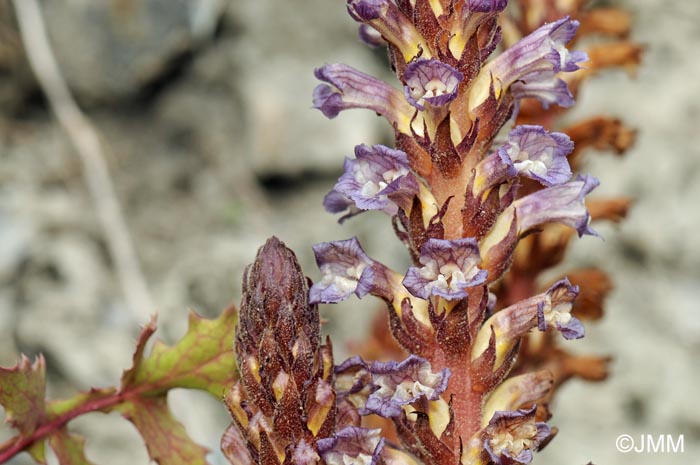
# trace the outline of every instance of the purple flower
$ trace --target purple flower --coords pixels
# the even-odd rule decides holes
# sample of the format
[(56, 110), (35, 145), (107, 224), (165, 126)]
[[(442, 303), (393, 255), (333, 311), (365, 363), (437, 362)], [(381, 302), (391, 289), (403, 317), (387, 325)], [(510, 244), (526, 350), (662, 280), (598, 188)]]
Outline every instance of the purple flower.
[(313, 95), (313, 106), (321, 111), (327, 118), (334, 118), (343, 110), (358, 108), (369, 109), (383, 116), (401, 132), (410, 133), (410, 122), (416, 110), (406, 102), (404, 95), (399, 91), (382, 81), (343, 64), (331, 64), (316, 69), (314, 73), (318, 79), (327, 83), (318, 85), (315, 89)]
[(578, 339), (584, 337), (584, 328), (580, 321), (571, 315), (574, 300), (577, 296), (579, 292), (578, 286), (572, 286), (567, 278), (557, 282), (546, 292), (543, 301), (539, 303), (537, 311), (538, 321), (538, 330), (545, 331), (548, 326), (555, 326), (565, 339)]
[(440, 296), (448, 300), (462, 299), (468, 296), (467, 288), (480, 285), (485, 282), (487, 274), (486, 270), (480, 270), (477, 266), (481, 261), (476, 240), (471, 237), (457, 240), (428, 239), (421, 249), (420, 262), (424, 267), (410, 267), (403, 281), (404, 286), (416, 297), (427, 299), (432, 295)]
[(470, 11), (474, 12), (487, 13), (499, 12), (503, 10), (507, 6), (508, 0), (467, 0), (468, 7)]
[(518, 228), (520, 235), (545, 223), (559, 223), (567, 225), (577, 230), (580, 237), (585, 234), (598, 235), (589, 225), (590, 216), (584, 202), (585, 196), (598, 186), (599, 182), (596, 178), (587, 175), (578, 177), (574, 181), (540, 190), (515, 201), (513, 205), (517, 214)]
[(580, 23), (567, 17), (541, 27), (522, 39), (485, 66), (473, 84), (470, 97), (470, 109), (475, 109), (488, 98), (491, 86), (493, 86), (497, 98), (511, 86), (515, 98), (538, 97), (546, 107), (549, 103), (556, 103), (564, 107), (570, 106), (574, 103), (565, 83), (556, 77), (558, 72), (571, 72), (579, 69), (578, 63), (588, 60), (586, 53), (578, 51), (570, 52), (564, 46), (574, 37)]
[(422, 36), (416, 29), (411, 21), (398, 7), (392, 0), (347, 0), (347, 7), (350, 14), (356, 21), (366, 24), (378, 31), (385, 40), (398, 48), (407, 62), (417, 56), (429, 53), (429, 49)]
[(366, 295), (368, 291), (371, 272), (370, 271), (374, 261), (367, 256), (356, 238), (346, 240), (321, 243), (313, 246), (316, 261), (323, 276), (321, 280), (313, 285), (310, 290), (310, 303), (336, 303), (344, 300), (354, 293), (360, 297)]
[[(495, 18), (507, 6), (507, 0), (458, 0), (454, 2), (454, 10), (458, 16), (452, 22), (451, 36), (448, 44), (450, 52), (455, 59), (460, 60), (464, 51), (466, 44), (477, 32), (480, 26)], [(495, 48), (500, 40), (500, 28), (498, 28), (494, 20), (494, 24), (488, 27), (491, 31), (491, 39), (488, 44), (485, 44), (481, 51), (481, 60), (485, 60)]]
[[(353, 203), (360, 210), (380, 210), (392, 215), (398, 214), (398, 205), (391, 199), (404, 199), (401, 203), (409, 206), (419, 189), (417, 180), (410, 172), (409, 163), (406, 153), (380, 145), (369, 147), (365, 145), (357, 145), (355, 149), (356, 160), (346, 158), (344, 166), (344, 174), (340, 177), (331, 194), (327, 195), (324, 201), (324, 205), (328, 211), (335, 213), (346, 210)], [(343, 201), (342, 196), (352, 201)]]
[(510, 87), (513, 97), (517, 100), (528, 98), (534, 98), (540, 101), (545, 109), (549, 108), (549, 105), (556, 104), (565, 108), (571, 107), (575, 102), (566, 82), (558, 78), (548, 79), (537, 82), (516, 82)]
[(326, 464), (331, 465), (347, 465), (351, 464), (374, 465), (378, 465), (384, 446), (384, 440), (380, 435), (382, 429), (371, 429), (349, 426), (334, 434), (332, 437), (318, 440), (317, 445), (318, 449)]
[(546, 131), (542, 126), (522, 125), (515, 128), (508, 134), (508, 143), (499, 148), (498, 152), (507, 154), (519, 174), (538, 181), (545, 186), (551, 186), (564, 183), (570, 179), (572, 175), (567, 156), (574, 149), (574, 144), (566, 134)]
[(340, 218), (339, 222), (342, 223), (345, 219), (363, 212), (355, 206), (354, 202), (344, 195), (333, 188), (324, 198), (323, 203), (325, 210), (331, 213), (340, 213), (349, 210), (347, 214)]
[(485, 192), (503, 183), (516, 176), (518, 172), (507, 152), (500, 150), (492, 153), (479, 162), (475, 168), (473, 191), (474, 196), (478, 198)]
[(578, 294), (578, 288), (570, 285), (569, 280), (563, 280), (556, 283), (545, 292), (520, 301), (497, 312), (484, 323), (478, 333), (472, 348), (472, 358), (476, 359), (490, 347), (492, 334), (495, 336), (496, 366), (500, 365), (509, 352), (524, 335), (535, 328), (545, 331), (548, 325), (554, 325), (566, 339), (581, 338), (584, 334), (583, 327), (579, 321), (571, 316), (570, 312), (574, 301)]
[(313, 284), (310, 289), (310, 303), (337, 303), (346, 299), (353, 293), (361, 298), (368, 294), (375, 295), (388, 300), (392, 299), (395, 287), (400, 286), (398, 275), (380, 263), (368, 258), (356, 237), (346, 240), (320, 243), (313, 246), (316, 261), (323, 276), (321, 280)]
[(515, 411), (497, 411), (494, 415), (485, 429), (484, 447), (493, 462), (497, 465), (529, 464), (533, 459), (532, 451), (539, 450), (540, 446), (552, 433), (549, 427), (545, 422), (535, 422), (536, 405), (529, 409), (522, 409)]
[(412, 355), (401, 362), (375, 362), (368, 364), (358, 356), (349, 359), (335, 369), (341, 379), (344, 373), (355, 373), (354, 382), (347, 392), (338, 392), (341, 396), (355, 394), (369, 387), (367, 399), (359, 409), (361, 415), (376, 414), (386, 418), (400, 416), (404, 406), (415, 402), (422, 397), (432, 401), (438, 400), (447, 387), (450, 376), (450, 370), (446, 368), (437, 373), (432, 372), (430, 362), (420, 357)]
[(446, 105), (456, 97), (458, 88), (463, 79), (462, 73), (450, 66), (434, 59), (419, 59), (407, 65), (404, 75), (405, 86), (404, 88), (406, 97), (409, 103), (420, 110), (425, 110), (424, 102), (437, 107)]
[(372, 48), (375, 48), (386, 45), (386, 43), (379, 32), (372, 28), (366, 24), (361, 24), (358, 30), (358, 35), (361, 41)]
[(304, 440), (302, 440), (294, 447), (294, 451), (292, 455), (292, 462), (296, 465), (314, 465), (318, 464), (320, 457), (311, 445)]

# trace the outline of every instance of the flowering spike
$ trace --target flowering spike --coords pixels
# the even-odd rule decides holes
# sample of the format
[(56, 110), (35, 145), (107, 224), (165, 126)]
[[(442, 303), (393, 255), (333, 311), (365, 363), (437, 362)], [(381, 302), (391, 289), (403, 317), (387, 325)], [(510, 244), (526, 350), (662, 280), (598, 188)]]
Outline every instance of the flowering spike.
[[(405, 463), (424, 465), (526, 464), (552, 435), (548, 426), (535, 420), (549, 415), (545, 408), (537, 413), (533, 403), (549, 401), (552, 388), (576, 370), (561, 368), (562, 361), (541, 361), (553, 371), (526, 372), (537, 362), (519, 357), (520, 352), (547, 351), (553, 337), (539, 337), (540, 344), (520, 344), (532, 330), (554, 327), (567, 339), (582, 337), (584, 328), (570, 313), (579, 289), (562, 279), (544, 293), (532, 296), (536, 275), (543, 268), (557, 263), (572, 234), (550, 241), (559, 228), (542, 228), (551, 222), (571, 226), (581, 234), (593, 234), (584, 197), (598, 185), (593, 177), (572, 178), (573, 142), (567, 135), (543, 129), (554, 124), (543, 108), (552, 103), (567, 107), (574, 102), (566, 82), (575, 90), (586, 72), (562, 80), (560, 73), (577, 71), (587, 54), (566, 49), (580, 23), (567, 17), (531, 31), (532, 2), (521, 2), (523, 22), (507, 17), (507, 0), (347, 0), (348, 11), (360, 24), (361, 39), (373, 46), (386, 43), (393, 73), (404, 86), (403, 93), (378, 80), (341, 65), (330, 65), (316, 71), (324, 83), (315, 90), (314, 105), (330, 117), (347, 108), (368, 108), (386, 117), (394, 127), (395, 147), (358, 145), (353, 159), (346, 159), (344, 173), (324, 200), (326, 210), (345, 214), (341, 220), (366, 210), (380, 210), (391, 215), (395, 233), (408, 249), (413, 262), (403, 276), (368, 258), (355, 239), (316, 245), (314, 251), (324, 277), (310, 288), (311, 302), (338, 302), (353, 293), (360, 297), (370, 293), (383, 299), (389, 306), (388, 326), (395, 344), (410, 354), (403, 362), (366, 362), (357, 355), (335, 368), (336, 430), (316, 444), (320, 457), (328, 463)], [(384, 444), (373, 430), (363, 430), (361, 415), (374, 414), (391, 420), (402, 448)], [(494, 140), (520, 111), (505, 141), (494, 147)], [(544, 17), (555, 17), (555, 6), (537, 3)], [(376, 356), (387, 342), (378, 334), (370, 353)], [(505, 51), (487, 63), (503, 37)], [(514, 367), (523, 375), (507, 378)], [(592, 140), (592, 135), (578, 135), (576, 140)], [(521, 257), (520, 248), (537, 252)], [(528, 273), (524, 282), (510, 278)]]

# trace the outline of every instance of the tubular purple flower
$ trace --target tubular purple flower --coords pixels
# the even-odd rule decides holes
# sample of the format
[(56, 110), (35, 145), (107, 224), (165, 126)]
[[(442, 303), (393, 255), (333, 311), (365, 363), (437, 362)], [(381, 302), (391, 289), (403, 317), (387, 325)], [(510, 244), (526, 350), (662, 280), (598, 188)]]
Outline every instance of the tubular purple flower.
[(540, 190), (515, 201), (513, 205), (517, 214), (518, 230), (521, 235), (537, 227), (547, 223), (559, 223), (567, 225), (577, 230), (579, 237), (585, 234), (594, 235), (598, 234), (589, 226), (590, 216), (584, 202), (585, 196), (599, 185), (599, 181), (594, 177), (587, 175), (578, 177), (574, 181)]
[(566, 134), (546, 131), (542, 126), (523, 125), (515, 127), (508, 135), (508, 143), (499, 148), (498, 152), (507, 154), (519, 174), (537, 181), (546, 186), (550, 186), (562, 184), (569, 180), (572, 175), (567, 156), (574, 149), (574, 144)]
[(544, 331), (550, 326), (554, 326), (562, 335), (566, 339), (578, 339), (584, 337), (585, 333), (582, 323), (577, 319), (571, 315), (574, 300), (577, 296), (579, 292), (578, 286), (572, 286), (567, 278), (557, 282), (546, 292), (544, 300), (538, 304), (537, 314), (538, 328), (540, 331)]
[(422, 247), (420, 261), (423, 267), (410, 267), (403, 281), (404, 286), (415, 296), (427, 300), (432, 294), (448, 300), (462, 299), (468, 296), (467, 288), (482, 285), (486, 281), (487, 271), (479, 269), (477, 265), (481, 262), (477, 242), (472, 237), (455, 240), (428, 239)]
[(438, 107), (448, 104), (456, 97), (458, 88), (463, 79), (463, 75), (453, 67), (434, 59), (419, 59), (407, 65), (404, 75), (405, 87), (404, 86), (405, 95), (409, 103), (421, 111), (425, 109), (425, 103)]
[(313, 246), (316, 261), (323, 276), (321, 280), (313, 284), (310, 289), (310, 303), (337, 303), (346, 299), (353, 293), (361, 298), (368, 294), (391, 300), (394, 294), (394, 288), (399, 285), (399, 276), (382, 264), (369, 258), (361, 247), (356, 237), (346, 240), (320, 243)]
[[(346, 158), (344, 166), (344, 173), (339, 179), (332, 192), (340, 194), (351, 201), (360, 210), (381, 210), (392, 216), (398, 213), (399, 206), (394, 200), (409, 208), (414, 197), (419, 191), (418, 181), (410, 171), (407, 153), (381, 145), (369, 147), (365, 145), (357, 145), (355, 149), (355, 159)], [(345, 203), (335, 194), (329, 194), (324, 201), (327, 210), (335, 213), (346, 210), (349, 205)]]
[(570, 285), (569, 280), (561, 280), (556, 283), (545, 292), (518, 302), (497, 312), (487, 320), (477, 334), (472, 350), (472, 359), (476, 359), (488, 349), (492, 335), (495, 336), (496, 350), (496, 367), (500, 364), (519, 339), (535, 327), (544, 332), (548, 325), (554, 325), (561, 333), (564, 338), (569, 339), (584, 337), (583, 327), (579, 321), (571, 316), (570, 311), (578, 294), (578, 287)]
[(368, 25), (377, 30), (385, 40), (397, 47), (401, 52), (406, 62), (410, 61), (416, 56), (429, 54), (429, 49), (422, 36), (416, 29), (411, 21), (398, 7), (392, 0), (347, 0), (347, 7), (351, 17), (357, 21)]
[(363, 383), (367, 383), (370, 388), (370, 392), (363, 406), (359, 410), (361, 415), (375, 414), (387, 418), (400, 416), (404, 406), (412, 403), (423, 397), (431, 401), (439, 400), (440, 396), (447, 388), (450, 375), (450, 369), (446, 368), (436, 373), (432, 372), (430, 362), (420, 357), (411, 355), (401, 362), (375, 362), (368, 364), (357, 356), (348, 360), (336, 368), (337, 373), (360, 371), (355, 376), (356, 382), (349, 393), (359, 392), (366, 387)]
[(566, 82), (558, 78), (546, 80), (538, 82), (516, 82), (511, 85), (510, 89), (513, 96), (516, 101), (526, 98), (534, 98), (538, 100), (542, 103), (543, 108), (548, 109), (550, 104), (556, 104), (564, 108), (572, 107), (575, 102)]
[[(449, 48), (454, 58), (458, 60), (460, 59), (467, 42), (476, 32), (479, 26), (495, 16), (505, 9), (508, 0), (456, 0), (454, 3), (454, 10), (459, 16), (452, 23), (451, 37), (449, 43)], [(485, 56), (480, 57), (485, 60), (495, 47), (500, 39), (500, 34), (497, 28), (494, 35), (494, 41), (491, 46), (487, 47), (490, 50), (485, 50)]]
[(411, 120), (416, 111), (405, 99), (403, 94), (386, 83), (344, 64), (330, 64), (316, 69), (314, 73), (318, 79), (327, 83), (318, 85), (313, 92), (313, 107), (319, 109), (327, 118), (334, 118), (343, 110), (358, 108), (369, 109), (383, 116), (401, 132), (409, 134)]
[(551, 436), (552, 432), (547, 423), (535, 421), (536, 405), (529, 409), (521, 409), (514, 411), (497, 411), (494, 415), (485, 429), (484, 447), (493, 462), (498, 465), (529, 464), (533, 459), (532, 451), (537, 451), (545, 440)]
[(381, 436), (381, 429), (370, 429), (351, 426), (349, 426), (336, 433), (331, 437), (318, 440), (317, 445), (319, 451), (324, 460), (327, 465), (344, 465), (353, 464), (376, 465), (379, 463), (384, 446), (385, 441)]
[(569, 52), (564, 46), (574, 37), (580, 23), (567, 17), (541, 27), (518, 42), (482, 68), (470, 91), (470, 109), (474, 110), (488, 98), (492, 84), (497, 98), (512, 85), (515, 98), (537, 97), (545, 104), (556, 103), (562, 106), (570, 106), (573, 102), (565, 83), (555, 76), (560, 72), (571, 72), (579, 69), (578, 63), (588, 60), (587, 54), (580, 51)]

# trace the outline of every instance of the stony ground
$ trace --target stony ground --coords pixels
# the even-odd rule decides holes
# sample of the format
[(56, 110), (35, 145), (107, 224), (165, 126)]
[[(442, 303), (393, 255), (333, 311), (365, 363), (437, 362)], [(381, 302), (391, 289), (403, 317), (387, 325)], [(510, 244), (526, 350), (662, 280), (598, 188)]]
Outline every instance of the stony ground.
[[(386, 127), (374, 115), (350, 112), (331, 122), (309, 109), (314, 67), (327, 62), (344, 61), (375, 74), (382, 74), (382, 58), (359, 45), (341, 1), (257, 2), (192, 1), (152, 0), (112, 2), (45, 2), (51, 36), (64, 72), (84, 108), (103, 134), (120, 197), (158, 307), (163, 339), (173, 341), (184, 332), (188, 307), (210, 317), (238, 298), (241, 272), (267, 236), (276, 234), (296, 250), (308, 274), (318, 277), (309, 247), (316, 242), (358, 235), (370, 254), (399, 268), (407, 260), (384, 217), (369, 214), (340, 226), (320, 208), (320, 201), (339, 173), (342, 158), (356, 143), (387, 141)], [(694, 59), (700, 42), (700, 3), (619, 0), (635, 13), (635, 38), (648, 46), (638, 77), (632, 81), (623, 72), (601, 75), (585, 88), (574, 116), (609, 113), (640, 129), (638, 144), (623, 160), (608, 154), (592, 157), (587, 169), (602, 179), (601, 193), (634, 196), (637, 201), (628, 221), (619, 228), (601, 228), (606, 242), (586, 238), (574, 248), (569, 262), (600, 266), (614, 275), (617, 286), (604, 321), (589, 328), (587, 339), (573, 344), (575, 351), (615, 354), (613, 378), (601, 385), (571, 384), (561, 391), (552, 421), (562, 432), (537, 460), (538, 464), (686, 464), (700, 461), (700, 365), (700, 285), (700, 132), (700, 62)], [(77, 157), (47, 111), (24, 64), (6, 4), (0, 3), (0, 330), (0, 365), (13, 364), (19, 352), (47, 354), (52, 394), (63, 395), (77, 389), (114, 384), (129, 361), (139, 325), (125, 307), (84, 182)], [(75, 422), (75, 429), (89, 433), (88, 453), (97, 464), (114, 465), (148, 462), (132, 426), (116, 417), (95, 414)], [(215, 450), (228, 415), (210, 398), (178, 392), (172, 394), (176, 411), (197, 440)], [(621, 434), (684, 434), (685, 454), (657, 455), (621, 454), (615, 450), (615, 438)], [(375, 304), (355, 302), (324, 310), (330, 331), (359, 339)]]

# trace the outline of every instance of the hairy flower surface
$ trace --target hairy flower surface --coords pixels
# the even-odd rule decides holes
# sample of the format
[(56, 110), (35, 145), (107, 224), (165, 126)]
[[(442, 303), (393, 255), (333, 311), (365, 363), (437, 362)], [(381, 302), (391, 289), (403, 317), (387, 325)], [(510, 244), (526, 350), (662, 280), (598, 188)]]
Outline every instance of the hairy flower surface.
[(576, 180), (544, 189), (526, 196), (514, 202), (514, 207), (517, 213), (519, 231), (523, 233), (542, 225), (549, 223), (559, 223), (567, 225), (575, 229), (581, 237), (585, 234), (594, 235), (598, 234), (589, 226), (590, 220), (590, 215), (584, 202), (585, 196), (598, 186), (599, 182), (596, 178), (589, 176), (579, 176)]
[(583, 326), (579, 320), (571, 315), (571, 311), (573, 307), (573, 300), (579, 293), (579, 287), (571, 285), (568, 279), (564, 279), (552, 285), (545, 295), (544, 300), (538, 304), (537, 317), (538, 315), (538, 327), (540, 331), (545, 331), (549, 326), (553, 326), (567, 339), (577, 339), (584, 336), (584, 330)]
[(430, 363), (425, 359), (412, 355), (401, 362), (379, 362), (367, 363), (358, 356), (349, 359), (337, 367), (336, 371), (339, 377), (346, 376), (346, 372), (353, 375), (353, 382), (346, 394), (354, 394), (366, 390), (367, 396), (359, 410), (362, 415), (373, 413), (386, 418), (399, 416), (403, 411), (403, 407), (424, 398), (431, 401), (436, 401), (445, 390), (450, 376), (450, 371), (446, 368), (437, 373), (432, 372)]
[(567, 158), (568, 154), (572, 152), (574, 146), (570, 138), (564, 134), (555, 132), (549, 132), (540, 126), (523, 125), (515, 128), (508, 135), (508, 143), (498, 150), (505, 152), (519, 174), (537, 181), (546, 186), (563, 184), (571, 178), (572, 174)]
[(368, 294), (374, 295), (389, 301), (394, 300), (396, 292), (401, 292), (400, 275), (391, 270), (384, 265), (368, 257), (355, 237), (347, 240), (316, 244), (313, 248), (317, 263), (323, 274), (323, 279), (313, 285), (310, 290), (310, 302), (315, 303), (335, 303), (345, 300), (353, 294), (360, 298)]
[(425, 110), (425, 103), (438, 107), (446, 105), (456, 98), (458, 86), (463, 81), (463, 75), (454, 68), (437, 60), (418, 59), (407, 65), (404, 76), (406, 97), (409, 103), (420, 110)]
[(538, 450), (539, 446), (551, 435), (551, 430), (545, 423), (535, 421), (536, 406), (529, 410), (501, 411), (495, 413), (485, 430), (486, 436), (484, 443), (484, 447), (493, 462), (498, 465), (529, 464), (533, 457), (532, 452)]
[(384, 82), (344, 64), (333, 64), (324, 66), (315, 70), (315, 77), (329, 84), (322, 84), (316, 87), (313, 96), (313, 105), (329, 118), (335, 118), (341, 111), (359, 108), (369, 109), (383, 116), (391, 123), (406, 131), (415, 110), (405, 99), (402, 93)]
[(377, 465), (380, 461), (385, 441), (381, 436), (381, 429), (371, 429), (349, 426), (336, 433), (330, 438), (326, 438), (319, 441), (318, 446), (319, 450), (327, 465)]
[(464, 298), (468, 296), (468, 288), (484, 284), (488, 272), (479, 269), (478, 265), (481, 261), (476, 240), (466, 238), (453, 241), (437, 239), (430, 239), (422, 246), (420, 261), (422, 267), (411, 267), (404, 278), (403, 283), (412, 294), (423, 299), (427, 299), (432, 295), (440, 296), (448, 300)]
[[(410, 205), (414, 196), (418, 193), (418, 184), (414, 176), (410, 171), (407, 156), (404, 152), (379, 145), (371, 146), (360, 145), (355, 148), (355, 160), (345, 158), (344, 173), (340, 178), (333, 190), (324, 200), (324, 205), (328, 211), (335, 213), (345, 211), (352, 205), (361, 210), (380, 210), (393, 216), (398, 213), (398, 203), (404, 205)], [(339, 193), (345, 200), (341, 199)]]
[(579, 26), (579, 22), (568, 18), (564, 18), (555, 22), (544, 25), (518, 42), (484, 67), (481, 71), (470, 96), (470, 106), (472, 110), (487, 99), (490, 87), (495, 92), (497, 97), (509, 87), (516, 99), (531, 97), (537, 98), (546, 106), (553, 103), (566, 107), (573, 105), (573, 98), (565, 82), (555, 75), (560, 72), (571, 72), (579, 69), (577, 63), (587, 61), (589, 57), (583, 52), (569, 52), (565, 46), (574, 36)]

